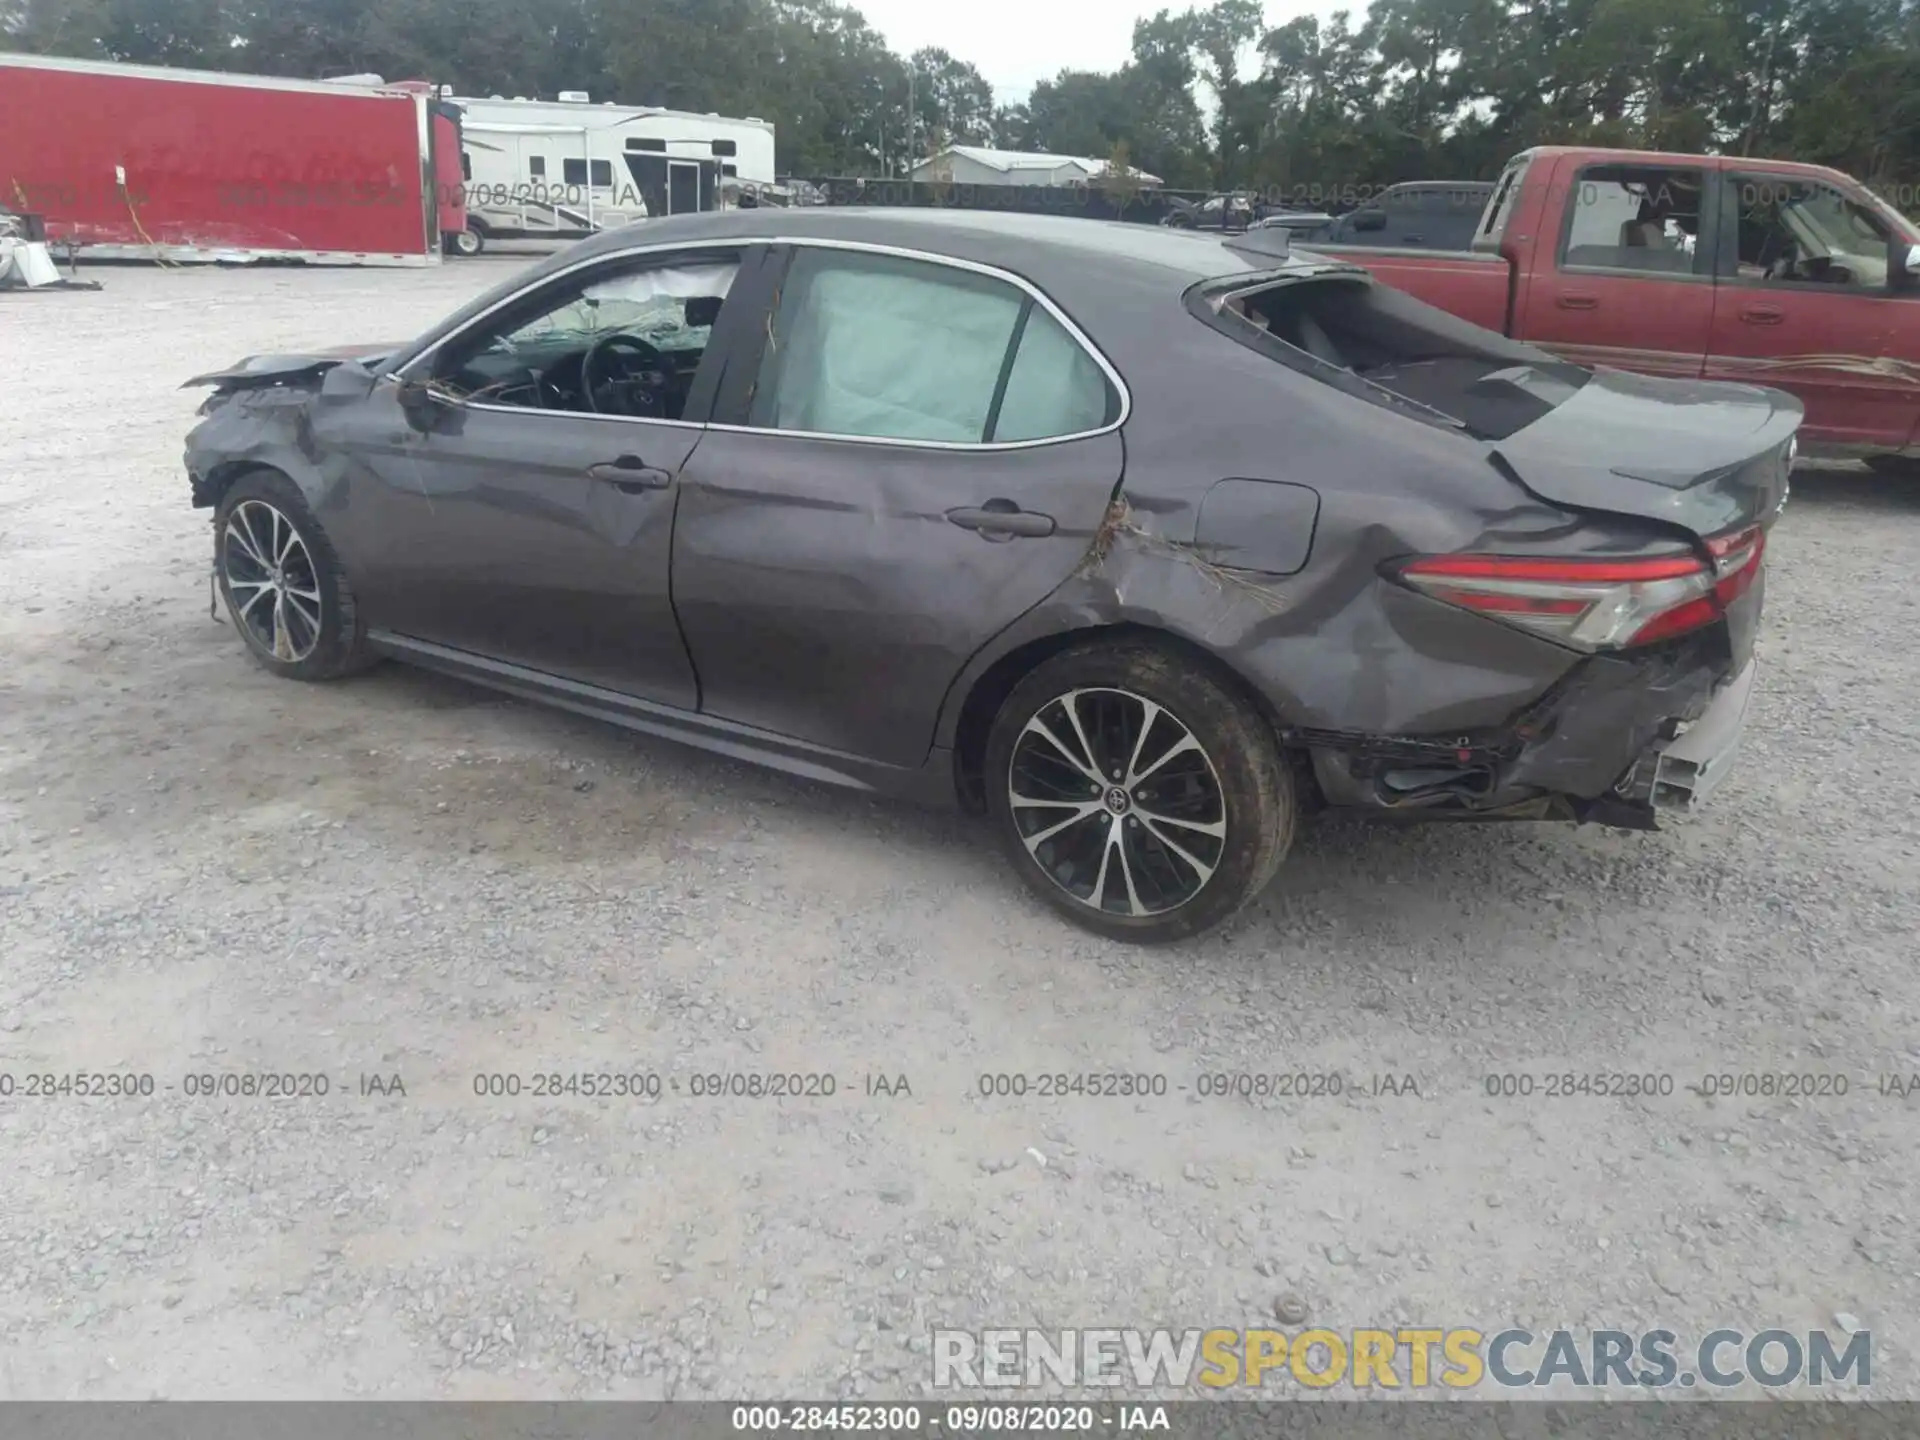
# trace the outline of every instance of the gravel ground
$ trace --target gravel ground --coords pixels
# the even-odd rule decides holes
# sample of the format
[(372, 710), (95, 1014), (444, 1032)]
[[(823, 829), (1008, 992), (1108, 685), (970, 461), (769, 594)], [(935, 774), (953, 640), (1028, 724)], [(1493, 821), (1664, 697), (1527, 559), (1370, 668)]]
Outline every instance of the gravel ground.
[[(1147, 953), (1091, 939), (1028, 901), (970, 821), (881, 806), (395, 667), (328, 688), (275, 682), (208, 613), (208, 517), (189, 508), (179, 452), (198, 397), (181, 379), (249, 352), (388, 337), (420, 327), (521, 261), (496, 256), (419, 273), (100, 269), (104, 292), (0, 297), (0, 1073), (151, 1071), (152, 1097), (0, 1099), (0, 1397), (920, 1395), (930, 1325), (1242, 1326), (1288, 1322), (1707, 1329), (1871, 1327), (1877, 1397), (1920, 1398), (1917, 1102), (1881, 1095), (1882, 1075), (1920, 1073), (1914, 555), (1920, 488), (1804, 466), (1773, 550), (1763, 678), (1743, 768), (1702, 818), (1650, 837), (1536, 827), (1408, 831), (1329, 823), (1307, 831), (1269, 894), (1228, 931), (1181, 949)], [(475, 1095), (477, 1072), (652, 1072), (681, 1084), (658, 1101)], [(981, 1073), (1119, 1070), (1167, 1076), (1164, 1099), (980, 1098)], [(1672, 1074), (1666, 1099), (1488, 1099), (1489, 1072)], [(1702, 1074), (1751, 1070), (1844, 1074), (1846, 1098), (1708, 1100), (1688, 1089)], [(693, 1099), (694, 1074), (767, 1069), (834, 1074), (831, 1100)], [(1202, 1100), (1203, 1072), (1340, 1073), (1340, 1098)], [(186, 1076), (242, 1070), (326, 1074), (326, 1099), (189, 1098)], [(1353, 1094), (1380, 1073), (1413, 1077), (1418, 1094)], [(911, 1093), (869, 1094), (865, 1076), (905, 1077)]]

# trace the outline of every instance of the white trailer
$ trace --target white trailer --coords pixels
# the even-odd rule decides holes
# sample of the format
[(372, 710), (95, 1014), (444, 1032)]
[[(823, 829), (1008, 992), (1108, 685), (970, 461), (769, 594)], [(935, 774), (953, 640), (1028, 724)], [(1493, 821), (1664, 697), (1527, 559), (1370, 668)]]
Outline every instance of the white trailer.
[(591, 102), (580, 92), (564, 92), (560, 101), (449, 96), (462, 109), (463, 163), (469, 216), (488, 234), (574, 236), (658, 215), (715, 209), (727, 180), (770, 185), (774, 180), (774, 126), (768, 121)]

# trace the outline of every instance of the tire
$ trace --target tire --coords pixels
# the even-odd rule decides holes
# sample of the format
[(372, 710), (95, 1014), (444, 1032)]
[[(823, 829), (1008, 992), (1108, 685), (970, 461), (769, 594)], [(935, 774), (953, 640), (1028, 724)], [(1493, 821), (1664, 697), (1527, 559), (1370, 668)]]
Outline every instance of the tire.
[(278, 677), (305, 681), (331, 680), (362, 671), (378, 661), (369, 649), (344, 570), (331, 543), (296, 485), (280, 471), (258, 468), (238, 478), (222, 496), (214, 516), (216, 582), (230, 619), (255, 660)]
[[(1228, 920), (1268, 884), (1292, 842), (1298, 810), (1293, 774), (1266, 719), (1224, 680), (1148, 641), (1078, 645), (1043, 663), (1017, 684), (1002, 706), (988, 737), (985, 778), (991, 820), (1009, 861), (1034, 893), (1074, 922), (1114, 940), (1158, 945), (1196, 936)], [(1096, 787), (1087, 759), (1103, 759)], [(1066, 708), (1070, 702), (1080, 723), (1076, 733)]]
[(447, 254), (463, 258), (472, 258), (484, 252), (485, 237), (479, 230), (469, 227), (453, 233), (446, 237)]
[(1880, 454), (1866, 457), (1863, 462), (1868, 469), (1877, 474), (1900, 479), (1920, 479), (1920, 456), (1901, 454)]

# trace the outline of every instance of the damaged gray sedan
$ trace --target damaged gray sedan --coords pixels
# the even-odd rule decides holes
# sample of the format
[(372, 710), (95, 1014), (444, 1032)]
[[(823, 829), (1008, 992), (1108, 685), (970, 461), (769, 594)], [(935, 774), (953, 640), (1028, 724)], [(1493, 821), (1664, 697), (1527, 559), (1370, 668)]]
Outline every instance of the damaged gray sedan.
[(1561, 819), (1640, 829), (1707, 794), (1735, 749), (1747, 701), (1768, 531), (1784, 502), (1800, 408), (1779, 392), (1588, 371), (1456, 320), (1267, 232), (1219, 238), (1067, 218), (829, 208), (676, 217), (597, 236), (515, 277), (408, 344), (255, 359), (195, 382), (216, 387), (186, 448), (194, 505), (213, 509), (215, 585), (251, 653), (288, 679), (334, 679), (386, 656), (809, 778), (983, 811), (1032, 892), (1082, 924), (1117, 939), (1167, 942), (1221, 923), (1268, 883), (1306, 813), (1325, 808), (1437, 820)]

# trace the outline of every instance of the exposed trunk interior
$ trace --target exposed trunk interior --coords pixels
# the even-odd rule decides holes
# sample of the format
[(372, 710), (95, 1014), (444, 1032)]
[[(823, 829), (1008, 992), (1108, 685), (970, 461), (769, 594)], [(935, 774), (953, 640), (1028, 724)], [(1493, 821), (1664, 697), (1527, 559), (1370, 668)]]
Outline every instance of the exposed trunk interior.
[(1327, 378), (1343, 375), (1443, 416), (1482, 439), (1502, 439), (1540, 419), (1586, 384), (1590, 372), (1460, 320), (1423, 302), (1359, 276), (1323, 275), (1229, 294), (1220, 301), (1221, 310), (1259, 333), (1241, 338), (1280, 342), (1273, 354)]

